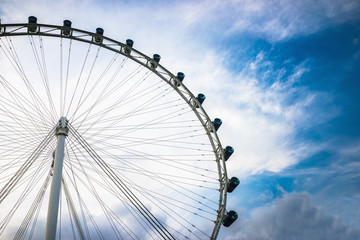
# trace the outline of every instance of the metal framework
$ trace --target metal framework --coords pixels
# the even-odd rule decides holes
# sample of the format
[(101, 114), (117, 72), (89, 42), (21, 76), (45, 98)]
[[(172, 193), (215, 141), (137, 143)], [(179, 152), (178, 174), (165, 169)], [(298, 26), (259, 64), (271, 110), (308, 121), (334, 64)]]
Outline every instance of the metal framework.
[[(150, 70), (167, 83), (183, 98), (198, 118), (207, 134), (215, 155), (217, 164), (219, 181), (220, 186), (218, 210), (214, 228), (210, 239), (216, 239), (218, 235), (221, 223), (226, 213), (227, 185), (228, 179), (225, 162), (224, 151), (212, 122), (207, 114), (197, 99), (177, 77), (152, 58), (127, 45), (97, 33), (90, 32), (70, 27), (33, 23), (20, 23), (18, 24), (0, 24), (0, 37), (12, 36), (33, 35), (62, 38), (67, 38), (100, 46), (111, 51), (121, 54), (127, 57)], [(60, 136), (64, 137), (66, 135), (62, 134)]]
[(46, 226), (45, 239), (47, 240), (56, 239), (56, 231), (58, 215), (59, 204), (59, 200), (61, 184), (63, 163), (65, 146), (65, 139), (68, 134), (67, 118), (63, 117), (59, 120), (59, 124), (56, 130), (56, 134), (58, 138), (55, 153), (53, 172), (53, 179), (51, 185), (50, 197), (49, 201), (47, 221)]

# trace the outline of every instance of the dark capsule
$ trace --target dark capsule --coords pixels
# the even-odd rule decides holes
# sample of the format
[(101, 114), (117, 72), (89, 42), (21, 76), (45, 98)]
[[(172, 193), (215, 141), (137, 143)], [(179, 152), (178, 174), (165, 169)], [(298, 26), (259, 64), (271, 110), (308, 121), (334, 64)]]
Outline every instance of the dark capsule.
[(29, 16), (28, 19), (29, 26), (28, 27), (28, 32), (35, 33), (37, 28), (38, 27), (34, 24), (37, 24), (37, 18), (33, 16)]
[(28, 23), (36, 24), (37, 22), (37, 18), (34, 16), (29, 16), (28, 19)]
[(227, 146), (224, 150), (224, 155), (225, 161), (227, 161), (233, 153), (234, 151), (233, 147), (229, 146)]
[(102, 28), (97, 28), (96, 30), (96, 34), (101, 35), (103, 35), (104, 31)]
[(153, 61), (151, 62), (151, 66), (152, 68), (156, 68), (161, 58), (162, 57), (158, 54), (154, 54), (153, 57)]
[(64, 20), (63, 22), (63, 26), (66, 27), (71, 27), (72, 23), (70, 20)]
[[(201, 106), (204, 101), (205, 99), (206, 98), (204, 94), (201, 93), (200, 92), (196, 98), (200, 104)], [(199, 107), (198, 105), (197, 107)]]
[(222, 223), (225, 227), (229, 227), (236, 219), (237, 221), (238, 215), (235, 211), (232, 210), (228, 212), (227, 215), (226, 214), (222, 222)]
[(154, 61), (158, 63), (159, 63), (159, 62), (161, 58), (162, 57), (158, 54), (154, 54), (153, 57)]
[(130, 39), (127, 39), (126, 42), (126, 47), (124, 49), (125, 54), (130, 54), (131, 52), (131, 48), (133, 47), (134, 41)]
[(213, 122), (212, 121), (215, 131), (217, 131), (218, 130), (222, 123), (222, 120), (218, 118), (215, 118)]
[(197, 97), (196, 97), (200, 104), (202, 104), (206, 98), (206, 96), (204, 94), (200, 93), (199, 93)]
[(227, 192), (231, 193), (240, 183), (240, 180), (236, 177), (232, 177), (229, 181), (227, 187)]
[(96, 29), (95, 42), (100, 43), (102, 43), (104, 30), (102, 28), (98, 28)]
[(64, 20), (63, 23), (64, 29), (63, 27), (62, 34), (66, 36), (72, 35), (71, 34), (71, 29), (68, 28), (71, 28), (72, 22), (69, 20)]
[(178, 72), (177, 75), (178, 80), (182, 82), (185, 77), (185, 74), (181, 72)]
[(176, 78), (178, 81), (175, 80), (174, 83), (178, 88), (181, 84), (178, 82), (182, 82), (185, 77), (185, 74), (181, 72), (178, 72)]
[(126, 41), (126, 45), (130, 47), (133, 47), (134, 41), (130, 39), (127, 39)]

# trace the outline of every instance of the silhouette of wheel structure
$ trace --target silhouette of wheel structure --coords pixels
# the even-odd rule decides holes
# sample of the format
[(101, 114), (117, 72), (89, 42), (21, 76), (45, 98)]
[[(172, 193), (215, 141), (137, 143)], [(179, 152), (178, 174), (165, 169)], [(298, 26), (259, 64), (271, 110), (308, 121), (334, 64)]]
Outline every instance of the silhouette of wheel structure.
[(174, 75), (160, 64), (160, 54), (149, 57), (133, 48), (134, 42), (129, 39), (122, 43), (106, 37), (102, 28), (97, 28), (95, 33), (73, 28), (71, 21), (65, 20), (61, 26), (38, 23), (36, 17), (31, 16), (26, 24), (0, 24), (0, 239), (7, 239), (122, 239), (216, 239), (221, 225), (228, 226), (238, 218), (235, 211), (226, 211), (227, 192), (232, 192), (240, 181), (235, 177), (228, 179), (225, 162), (235, 150), (230, 146), (222, 148), (217, 132), (222, 122), (217, 118), (211, 120), (202, 106), (205, 99), (203, 94), (193, 95), (183, 83), (186, 74), (180, 72)]

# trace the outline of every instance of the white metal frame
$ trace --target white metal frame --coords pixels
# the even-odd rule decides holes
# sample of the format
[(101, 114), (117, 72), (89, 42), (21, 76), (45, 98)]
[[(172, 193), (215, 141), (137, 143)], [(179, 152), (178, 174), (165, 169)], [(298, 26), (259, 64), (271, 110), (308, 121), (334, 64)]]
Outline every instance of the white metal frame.
[[(170, 72), (160, 64), (155, 62), (153, 59), (137, 50), (122, 43), (107, 37), (98, 35), (94, 33), (78, 29), (61, 26), (42, 24), (37, 24), (21, 23), (19, 24), (0, 24), (0, 37), (28, 35), (37, 35), (51, 37), (67, 38), (100, 46), (114, 52), (121, 54), (142, 65), (150, 70), (166, 82), (184, 99), (195, 114), (203, 126), (207, 134), (215, 155), (218, 169), (219, 185), (220, 183), (219, 201), (217, 217), (213, 231), (211, 235), (210, 239), (216, 239), (220, 229), (222, 220), (226, 213), (227, 186), (228, 180), (223, 150), (218, 136), (209, 117), (194, 95), (189, 91), (183, 83), (179, 81), (175, 75)], [(29, 27), (35, 29), (35, 31), (29, 31)], [(64, 30), (69, 31), (69, 34), (64, 34)]]

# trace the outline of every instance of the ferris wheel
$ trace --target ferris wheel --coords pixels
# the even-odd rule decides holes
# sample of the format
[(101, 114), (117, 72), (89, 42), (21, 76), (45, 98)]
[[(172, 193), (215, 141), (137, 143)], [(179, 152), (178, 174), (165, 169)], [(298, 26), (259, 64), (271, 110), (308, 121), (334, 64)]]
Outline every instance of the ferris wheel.
[(179, 72), (174, 75), (160, 64), (160, 55), (154, 54), (151, 58), (133, 48), (134, 43), (130, 38), (122, 43), (106, 37), (102, 28), (97, 28), (95, 33), (73, 28), (71, 21), (65, 20), (62, 26), (39, 24), (36, 17), (30, 16), (27, 23), (0, 25), (0, 239), (216, 239), (221, 226), (229, 227), (238, 217), (236, 211), (226, 211), (227, 193), (231, 193), (240, 182), (236, 177), (228, 178), (225, 163), (235, 150), (230, 146), (222, 147), (217, 132), (223, 122), (218, 118), (210, 119), (202, 105), (205, 99), (205, 94), (193, 95), (183, 83), (186, 74)]

